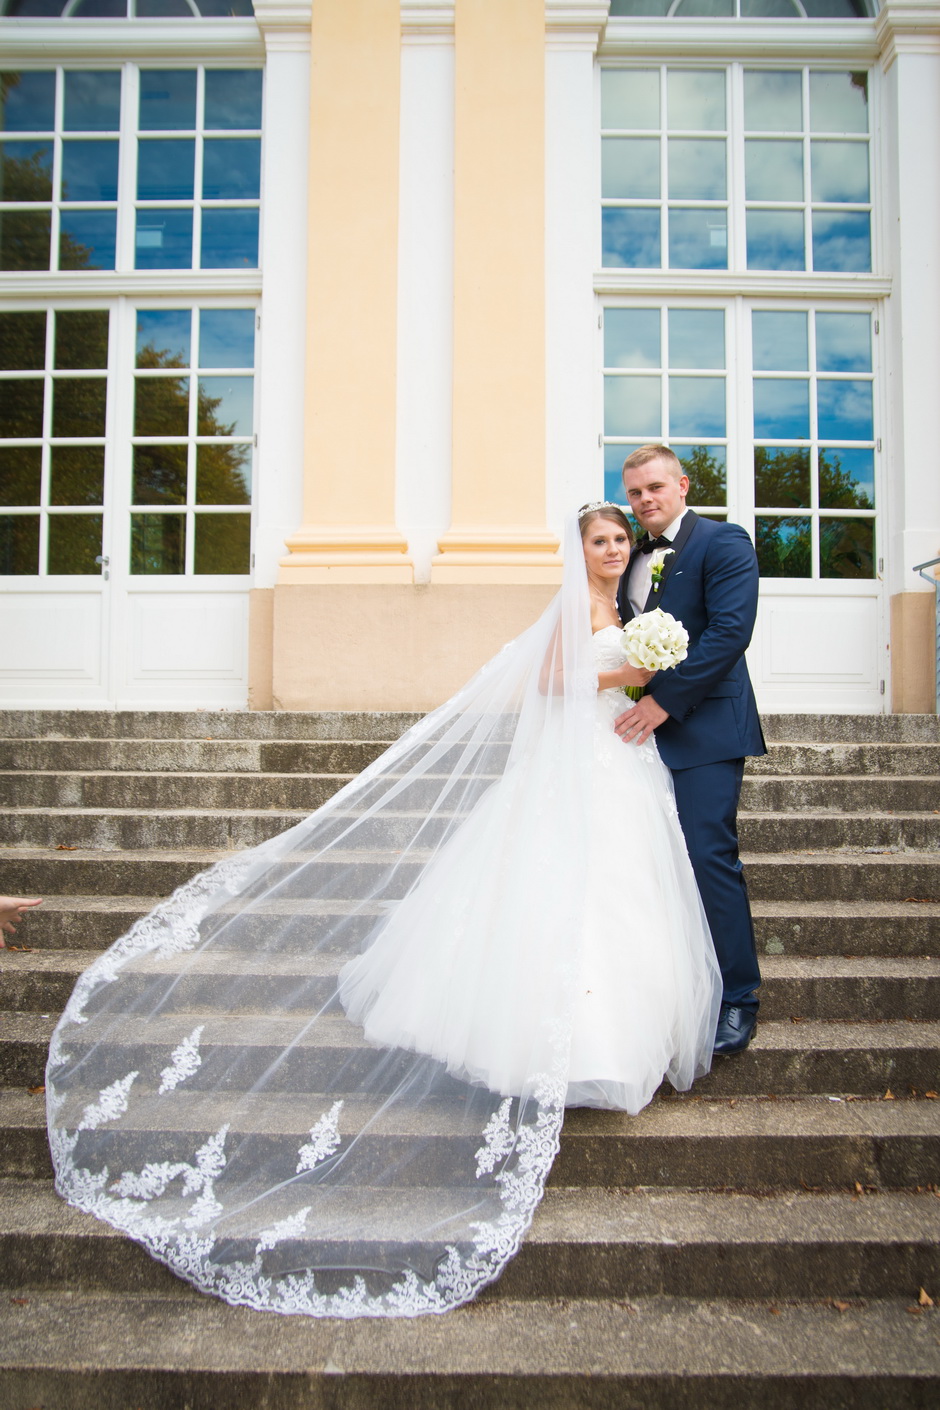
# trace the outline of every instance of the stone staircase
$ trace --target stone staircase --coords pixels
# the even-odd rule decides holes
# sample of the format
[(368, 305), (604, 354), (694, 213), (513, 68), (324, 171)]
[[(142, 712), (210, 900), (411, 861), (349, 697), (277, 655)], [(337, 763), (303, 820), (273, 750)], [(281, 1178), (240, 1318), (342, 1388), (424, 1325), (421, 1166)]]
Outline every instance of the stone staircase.
[(936, 717), (769, 717), (770, 755), (748, 767), (741, 828), (765, 977), (759, 1032), (747, 1053), (723, 1062), (687, 1096), (663, 1092), (638, 1119), (595, 1110), (570, 1112), (547, 1195), (520, 1255), (477, 1303), (438, 1319), (330, 1323), (253, 1313), (201, 1296), (108, 1227), (69, 1208), (53, 1194), (41, 1089), (48, 1038), (77, 974), (159, 898), (229, 849), (250, 846), (297, 821), (367, 763), (412, 720), (404, 715), (0, 712), (0, 891), (47, 898), (0, 954), (0, 1398), (5, 1410), (134, 1410), (332, 1407), (671, 1407), (934, 1407), (940, 1400), (940, 736)]

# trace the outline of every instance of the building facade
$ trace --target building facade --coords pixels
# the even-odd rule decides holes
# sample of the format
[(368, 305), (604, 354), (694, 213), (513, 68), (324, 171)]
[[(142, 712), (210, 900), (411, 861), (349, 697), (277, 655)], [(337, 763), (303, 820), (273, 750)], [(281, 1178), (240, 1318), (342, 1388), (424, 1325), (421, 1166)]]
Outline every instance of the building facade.
[(877, 712), (933, 709), (935, 593), (911, 569), (940, 552), (940, 2), (908, 0), (871, 12), (863, 0), (250, 0), (6, 0), (0, 6), (0, 697), (4, 705), (145, 708), (431, 708), (537, 614), (559, 580), (563, 515), (588, 498), (620, 498), (619, 465), (643, 441), (667, 440), (688, 468), (696, 511), (743, 523), (757, 544), (763, 591), (750, 665), (762, 709)]

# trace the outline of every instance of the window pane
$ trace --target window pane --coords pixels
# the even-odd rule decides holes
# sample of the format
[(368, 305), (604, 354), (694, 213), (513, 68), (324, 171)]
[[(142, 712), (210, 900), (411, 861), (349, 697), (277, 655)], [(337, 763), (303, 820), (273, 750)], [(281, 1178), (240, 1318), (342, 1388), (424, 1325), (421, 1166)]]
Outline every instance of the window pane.
[(869, 155), (867, 142), (814, 141), (811, 145), (812, 195), (814, 202), (867, 202), (869, 198)]
[(196, 504), (251, 504), (252, 465), (252, 451), (249, 445), (202, 444), (197, 447)]
[(0, 225), (0, 268), (7, 270), (48, 270), (50, 266), (51, 215), (49, 211), (26, 212), (9, 210), (4, 212)]
[(669, 367), (674, 368), (725, 368), (724, 330), (724, 310), (670, 309), (668, 313), (669, 345)]
[(104, 446), (54, 446), (51, 450), (49, 503), (56, 505), (101, 505), (104, 501)]
[(813, 132), (852, 132), (863, 133), (868, 131), (867, 92), (867, 74), (861, 73), (810, 71), (810, 125)]
[(810, 434), (809, 393), (809, 382), (801, 379), (754, 379), (754, 436), (760, 439), (808, 439)]
[(197, 434), (201, 436), (210, 435), (232, 436), (237, 435), (251, 435), (253, 427), (253, 378), (244, 376), (230, 377), (200, 377), (198, 383)]
[(39, 573), (39, 515), (8, 515), (0, 517), (0, 575), (32, 575)]
[(194, 192), (195, 143), (193, 139), (142, 139), (138, 145), (138, 177), (137, 192), (139, 200), (163, 200), (192, 199)]
[(816, 361), (818, 370), (823, 372), (871, 371), (871, 319), (867, 313), (821, 313), (816, 313)]
[(203, 198), (208, 199), (247, 199), (260, 197), (260, 161), (261, 149), (260, 138), (232, 139), (205, 139), (203, 150)]
[(95, 211), (63, 210), (61, 214), (59, 264), (61, 269), (114, 269), (116, 253), (116, 211)]
[(194, 129), (196, 125), (196, 99), (197, 77), (195, 70), (143, 70), (140, 74), (140, 129), (145, 130), (169, 130)]
[(748, 139), (745, 143), (745, 176), (746, 196), (748, 200), (785, 201), (802, 201), (804, 196), (803, 179), (803, 146), (801, 142), (775, 139)]
[(726, 432), (725, 378), (670, 376), (669, 381), (669, 432), (671, 436), (724, 436)]
[(752, 318), (753, 364), (755, 371), (797, 371), (808, 370), (808, 345), (807, 314), (802, 312), (753, 311)]
[(699, 507), (724, 507), (727, 503), (726, 474), (726, 451), (723, 445), (699, 445), (688, 447), (674, 447), (675, 452), (690, 481), (688, 502)]
[(607, 434), (658, 440), (662, 433), (661, 384), (658, 376), (606, 376), (605, 381), (605, 430)]
[(107, 310), (77, 310), (73, 311), (57, 311), (55, 319), (55, 356), (54, 365), (57, 370), (78, 370), (86, 368), (106, 369), (108, 357), (109, 314)]
[(0, 128), (6, 131), (39, 131), (54, 128), (55, 100), (55, 71), (2, 71), (0, 75)]
[(875, 577), (875, 564), (874, 521), (865, 519), (849, 519), (843, 520), (822, 518), (820, 522), (820, 575), (824, 578), (857, 579), (871, 579)]
[(758, 517), (755, 522), (755, 542), (760, 577), (811, 578), (811, 552), (810, 519), (801, 517)]
[(802, 131), (802, 81), (800, 72), (786, 71), (746, 71), (744, 75), (744, 98), (745, 128), (750, 131)]
[(134, 435), (139, 436), (184, 436), (188, 434), (189, 418), (189, 397), (190, 379), (186, 377), (140, 377), (135, 382), (135, 414)]
[(726, 144), (724, 140), (707, 139), (703, 140), (670, 138), (668, 142), (669, 184), (669, 197), (684, 199), (722, 200), (726, 195)]
[(749, 269), (805, 269), (804, 233), (804, 221), (802, 211), (782, 211), (748, 210), (746, 217), (747, 241), (747, 265)]
[(261, 69), (239, 70), (223, 70), (207, 69), (205, 76), (205, 129), (260, 129), (262, 122), (262, 87), (263, 77)]
[(706, 17), (710, 18), (729, 17), (734, 16), (734, 0), (679, 0), (674, 13), (677, 17), (686, 18)]
[(43, 311), (31, 312), (0, 312), (0, 368), (12, 370), (42, 370), (45, 364), (46, 315)]
[(200, 317), (199, 365), (204, 368), (223, 367), (237, 367), (252, 368), (254, 364), (255, 313), (253, 309), (201, 309)]
[(613, 503), (626, 504), (626, 498), (622, 480), (622, 466), (627, 456), (641, 444), (607, 443), (604, 447), (604, 498)]
[(725, 128), (725, 75), (723, 71), (690, 71), (670, 69), (667, 74), (667, 104), (668, 126), (670, 130), (720, 130)]
[(201, 513), (195, 516), (194, 573), (199, 574), (247, 574), (250, 570), (250, 514), (223, 514)]
[(42, 434), (44, 384), (42, 379), (7, 380), (0, 382), (0, 438), (39, 438)]
[(873, 436), (872, 385), (870, 381), (831, 380), (820, 378), (817, 384), (819, 435), (821, 439), (871, 440)]
[(103, 515), (60, 515), (49, 515), (48, 570), (49, 574), (100, 576), (102, 566), (94, 561), (97, 556), (101, 556)]
[(609, 129), (646, 130), (660, 128), (660, 74), (658, 70), (623, 70), (605, 69), (601, 76), (602, 114), (602, 128)]
[(117, 201), (119, 142), (110, 140), (73, 140), (63, 141), (62, 152), (62, 201)]
[(166, 268), (192, 268), (192, 235), (193, 219), (192, 210), (149, 209), (138, 211), (136, 235), (136, 268), (141, 269)]
[(136, 504), (185, 504), (187, 497), (187, 475), (188, 453), (186, 445), (149, 445), (134, 447), (132, 502)]
[(120, 125), (121, 71), (67, 71), (64, 75), (64, 130), (69, 131), (119, 131)]
[(812, 216), (814, 269), (821, 271), (869, 272), (871, 268), (870, 218), (867, 213), (832, 214), (815, 211)]
[(258, 240), (259, 218), (257, 209), (204, 209), (202, 219), (201, 268), (217, 268), (258, 267)]
[(53, 437), (103, 437), (105, 433), (107, 382), (105, 378), (59, 378), (54, 380), (52, 431)]
[(656, 138), (623, 138), (609, 137), (602, 139), (602, 196), (626, 198), (659, 198), (661, 185), (660, 158), (660, 140)]
[(604, 312), (604, 362), (606, 367), (637, 368), (661, 367), (661, 352), (660, 313), (658, 309), (611, 309)]
[(193, 13), (187, 0), (136, 0), (135, 13), (138, 18), (146, 18), (150, 17), (159, 18), (179, 17), (190, 18)]
[(669, 263), (672, 268), (727, 268), (727, 215), (724, 209), (699, 209), (671, 208), (669, 212)]
[(7, 506), (21, 506), (38, 505), (40, 501), (41, 477), (41, 447), (31, 447), (0, 445), (0, 504)]
[(755, 502), (757, 506), (769, 508), (809, 507), (811, 494), (810, 473), (810, 453), (808, 448), (757, 446), (754, 451)]
[(602, 213), (602, 239), (603, 243), (602, 262), (605, 267), (645, 267), (658, 268), (661, 264), (660, 209), (639, 208), (635, 209), (605, 209)]
[(53, 142), (49, 141), (38, 140), (6, 141), (0, 145), (0, 172), (2, 179), (0, 195), (4, 201), (15, 202), (52, 201), (52, 178)]
[(131, 573), (135, 575), (182, 575), (185, 569), (186, 514), (131, 514)]
[(874, 508), (874, 454), (873, 449), (836, 447), (826, 447), (819, 450), (819, 503), (822, 508)]
[(189, 309), (177, 310), (137, 310), (137, 367), (172, 366), (190, 366), (191, 329), (192, 315)]

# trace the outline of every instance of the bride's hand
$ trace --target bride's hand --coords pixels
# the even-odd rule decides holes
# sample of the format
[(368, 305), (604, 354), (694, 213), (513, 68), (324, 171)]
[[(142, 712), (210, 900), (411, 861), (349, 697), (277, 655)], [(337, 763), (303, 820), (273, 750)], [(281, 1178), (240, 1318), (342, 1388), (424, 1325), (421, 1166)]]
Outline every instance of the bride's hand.
[(626, 662), (617, 672), (621, 686), (647, 686), (656, 673), (645, 668), (635, 667)]

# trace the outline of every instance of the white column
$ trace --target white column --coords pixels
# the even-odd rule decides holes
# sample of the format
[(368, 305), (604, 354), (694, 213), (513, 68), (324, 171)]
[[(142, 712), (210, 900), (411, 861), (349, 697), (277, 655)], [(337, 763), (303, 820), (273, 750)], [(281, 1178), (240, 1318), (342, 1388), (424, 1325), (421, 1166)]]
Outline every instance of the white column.
[(402, 7), (402, 67), (401, 74), (396, 461), (396, 522), (408, 541), (417, 582), (428, 583), (439, 539), (451, 522), (454, 238), (454, 0), (408, 0)]
[(603, 423), (597, 374), (598, 307), (593, 290), (593, 271), (600, 261), (599, 240), (600, 143), (598, 137), (598, 76), (594, 61), (600, 33), (606, 21), (609, 0), (548, 0), (546, 7), (546, 485), (548, 523), (560, 536), (566, 512), (602, 492), (602, 453), (597, 439)]

